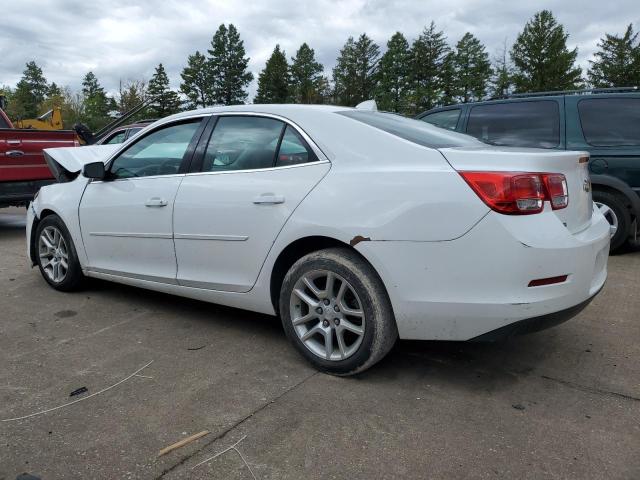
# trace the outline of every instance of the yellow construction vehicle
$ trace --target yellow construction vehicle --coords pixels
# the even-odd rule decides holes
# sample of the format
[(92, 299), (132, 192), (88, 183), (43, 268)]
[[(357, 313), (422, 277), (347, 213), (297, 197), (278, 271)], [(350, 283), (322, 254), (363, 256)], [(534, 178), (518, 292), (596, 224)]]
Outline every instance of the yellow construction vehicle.
[(39, 117), (35, 119), (19, 119), (14, 122), (15, 127), (19, 129), (57, 130), (62, 130), (63, 126), (62, 115), (60, 107), (55, 107), (50, 110)]

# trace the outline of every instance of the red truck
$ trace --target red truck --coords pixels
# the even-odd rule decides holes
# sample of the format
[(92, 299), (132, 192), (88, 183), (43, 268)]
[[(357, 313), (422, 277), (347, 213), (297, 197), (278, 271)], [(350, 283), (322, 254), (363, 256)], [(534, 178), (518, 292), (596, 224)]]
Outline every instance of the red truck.
[(55, 182), (54, 178), (45, 161), (42, 150), (46, 148), (80, 146), (79, 140), (75, 132), (71, 130), (50, 130), (16, 129), (1, 108), (0, 110), (0, 207), (27, 205), (41, 186)]

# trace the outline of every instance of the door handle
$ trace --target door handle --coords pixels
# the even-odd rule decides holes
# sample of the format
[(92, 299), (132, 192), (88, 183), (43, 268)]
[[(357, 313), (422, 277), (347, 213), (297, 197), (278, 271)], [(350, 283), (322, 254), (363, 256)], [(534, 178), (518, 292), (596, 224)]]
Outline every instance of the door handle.
[(162, 207), (167, 206), (168, 202), (165, 200), (161, 198), (157, 197), (154, 197), (149, 199), (145, 202), (145, 206), (150, 207)]
[(25, 154), (23, 151), (19, 150), (8, 150), (5, 155), (8, 157), (19, 157), (25, 155)]
[(281, 204), (285, 202), (284, 196), (269, 193), (267, 194), (263, 194), (254, 198), (253, 203), (256, 204)]

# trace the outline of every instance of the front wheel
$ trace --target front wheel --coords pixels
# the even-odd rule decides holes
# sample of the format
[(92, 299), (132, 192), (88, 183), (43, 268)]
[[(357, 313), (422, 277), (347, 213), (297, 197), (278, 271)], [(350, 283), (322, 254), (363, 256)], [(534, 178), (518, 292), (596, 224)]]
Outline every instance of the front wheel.
[(280, 314), (287, 337), (304, 357), (318, 369), (336, 375), (350, 375), (364, 371), (383, 358), (394, 345), (398, 334), (390, 302), (382, 281), (372, 267), (356, 253), (346, 248), (332, 248), (311, 253), (298, 260), (290, 269), (283, 282), (280, 295)]
[(46, 217), (40, 221), (36, 230), (36, 245), (37, 263), (44, 279), (54, 288), (61, 291), (72, 291), (78, 289), (82, 284), (84, 277), (71, 236), (60, 217), (54, 214)]
[(610, 225), (611, 230), (610, 251), (614, 252), (624, 245), (629, 237), (631, 224), (631, 218), (629, 210), (626, 206), (623, 198), (618, 195), (608, 192), (595, 190), (593, 193), (593, 201), (608, 221)]

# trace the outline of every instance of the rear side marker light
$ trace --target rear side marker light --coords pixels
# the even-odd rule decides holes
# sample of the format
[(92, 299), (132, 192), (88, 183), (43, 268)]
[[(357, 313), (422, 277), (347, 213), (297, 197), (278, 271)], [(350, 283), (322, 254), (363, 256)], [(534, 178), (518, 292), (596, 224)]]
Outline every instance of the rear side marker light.
[(460, 174), (463, 178), (481, 199), (486, 204), (493, 210), (503, 214), (518, 215), (535, 214), (543, 211), (545, 201), (549, 201), (554, 210), (565, 208), (568, 204), (568, 190), (565, 176), (560, 174), (518, 172), (495, 172), (461, 171)]
[(562, 276), (551, 277), (540, 279), (533, 280), (529, 282), (528, 287), (533, 287), (549, 285), (555, 284), (562, 283), (566, 281), (569, 275), (560, 275)]

